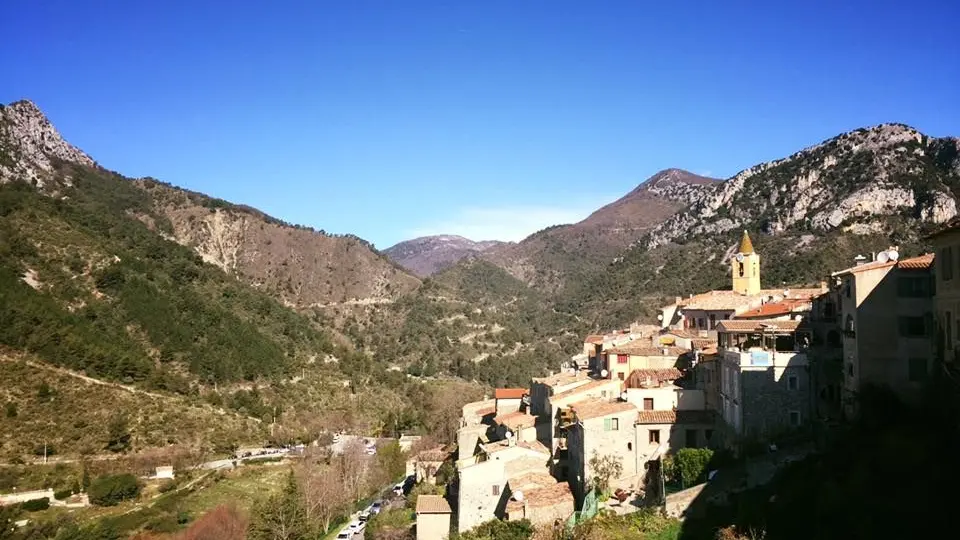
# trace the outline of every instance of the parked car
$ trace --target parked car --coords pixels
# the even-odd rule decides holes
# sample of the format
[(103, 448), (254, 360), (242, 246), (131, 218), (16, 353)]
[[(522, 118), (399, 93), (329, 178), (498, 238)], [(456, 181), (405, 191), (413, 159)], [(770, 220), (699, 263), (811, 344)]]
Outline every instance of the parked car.
[(395, 485), (393, 489), (393, 493), (398, 496), (403, 496), (404, 494), (404, 485), (403, 483), (399, 483)]
[(348, 530), (343, 530), (337, 535), (336, 540), (348, 540), (352, 539), (353, 536), (353, 532)]
[(381, 512), (382, 510), (382, 501), (376, 501), (371, 504), (371, 505), (369, 510), (370, 514), (375, 515)]

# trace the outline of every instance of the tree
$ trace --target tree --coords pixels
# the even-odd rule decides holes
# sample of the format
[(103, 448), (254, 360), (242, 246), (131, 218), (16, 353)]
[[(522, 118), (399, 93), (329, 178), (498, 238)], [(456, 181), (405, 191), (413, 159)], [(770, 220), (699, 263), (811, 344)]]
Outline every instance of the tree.
[(621, 476), (623, 468), (621, 456), (611, 455), (600, 456), (595, 450), (589, 462), (592, 473), (591, 481), (594, 489), (600, 493), (604, 494), (609, 492), (611, 481), (617, 479)]
[(310, 532), (299, 487), (292, 470), (287, 478), (286, 484), (281, 492), (262, 501), (256, 506), (248, 528), (248, 540), (304, 540), (310, 536)]
[(306, 519), (319, 527), (324, 534), (328, 532), (333, 520), (349, 508), (349, 503), (337, 477), (328, 467), (317, 467), (305, 462), (295, 469), (301, 486)]
[(132, 474), (119, 474), (99, 477), (92, 482), (87, 492), (91, 503), (100, 506), (114, 506), (124, 500), (131, 499), (135, 497), (139, 494), (141, 487), (136, 477)]
[(48, 400), (52, 393), (51, 389), (47, 382), (44, 381), (39, 385), (37, 394), (37, 398), (42, 401)]
[(337, 475), (344, 490), (353, 502), (359, 500), (367, 479), (368, 467), (368, 460), (364, 445), (360, 440), (353, 440), (344, 448), (342, 453), (335, 460)]
[(397, 441), (391, 441), (391, 443), (378, 447), (376, 457), (377, 483), (382, 484), (391, 483), (402, 477), (406, 471), (406, 459), (407, 457), (400, 447)]
[(129, 433), (128, 424), (126, 417), (122, 415), (118, 415), (111, 420), (108, 426), (108, 440), (105, 448), (112, 452), (119, 453), (128, 451), (131, 446), (131, 434)]
[(5, 406), (5, 414), (7, 418), (14, 418), (18, 416), (17, 404), (14, 402), (7, 402)]
[(698, 480), (705, 472), (713, 456), (713, 451), (707, 448), (683, 448), (678, 451), (673, 461), (675, 469), (674, 476), (679, 475), (684, 487), (689, 487), (695, 484)]

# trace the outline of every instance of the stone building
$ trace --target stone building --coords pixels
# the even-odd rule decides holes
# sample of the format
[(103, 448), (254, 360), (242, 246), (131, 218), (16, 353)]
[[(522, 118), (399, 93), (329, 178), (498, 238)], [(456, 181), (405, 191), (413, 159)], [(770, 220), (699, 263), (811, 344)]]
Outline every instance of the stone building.
[(638, 369), (655, 369), (684, 368), (690, 365), (688, 354), (691, 350), (673, 346), (657, 345), (650, 340), (645, 339), (632, 342), (622, 346), (613, 348), (603, 353), (601, 362), (602, 368), (607, 371), (606, 378), (624, 381), (629, 374)]
[(810, 401), (811, 389), (805, 343), (809, 343), (808, 331), (800, 329), (800, 321), (775, 321), (731, 320), (721, 322), (718, 326), (720, 355), (719, 360), (721, 415), (733, 441), (743, 438), (762, 440), (781, 433), (801, 428), (810, 418)]
[(452, 511), (448, 503), (443, 497), (436, 495), (421, 495), (417, 497), (416, 510), (416, 534), (417, 540), (445, 540), (449, 537)]
[[(876, 255), (875, 259), (832, 274), (839, 288), (840, 308), (840, 326), (842, 338), (844, 383), (841, 397), (844, 414), (848, 417), (856, 416), (859, 394), (865, 385), (883, 386), (892, 390), (901, 398), (909, 402), (919, 399), (935, 357), (933, 254), (901, 260), (893, 249)], [(943, 310), (945, 323), (950, 318), (951, 326), (955, 326), (953, 311), (948, 308)]]
[(636, 432), (637, 408), (631, 403), (622, 401), (596, 400), (572, 405), (572, 420), (563, 426), (567, 433), (568, 456), (570, 471), (568, 483), (579, 505), (582, 500), (593, 479), (594, 471), (590, 461), (595, 457), (600, 458), (611, 456), (621, 461), (622, 473), (620, 478), (611, 479), (611, 485), (619, 487), (636, 488), (639, 481), (637, 450), (635, 446)]

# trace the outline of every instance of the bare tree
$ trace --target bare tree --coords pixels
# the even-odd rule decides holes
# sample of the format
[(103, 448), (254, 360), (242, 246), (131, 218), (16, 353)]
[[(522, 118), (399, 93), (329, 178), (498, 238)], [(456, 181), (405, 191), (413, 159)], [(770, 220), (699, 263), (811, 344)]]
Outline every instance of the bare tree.
[(337, 474), (344, 490), (354, 502), (359, 500), (366, 484), (369, 462), (364, 445), (360, 440), (353, 440), (343, 449), (343, 453), (334, 460)]
[(234, 506), (221, 505), (206, 513), (191, 525), (187, 530), (176, 536), (176, 540), (242, 540), (246, 538), (247, 520)]
[(349, 502), (337, 475), (328, 467), (318, 467), (303, 462), (297, 469), (296, 473), (301, 486), (305, 512), (308, 521), (315, 523), (322, 528), (323, 533), (327, 533), (334, 518), (349, 509)]
[(592, 470), (592, 483), (594, 488), (601, 493), (607, 493), (610, 487), (610, 482), (620, 478), (623, 470), (622, 457), (611, 454), (602, 456), (595, 450), (588, 464)]

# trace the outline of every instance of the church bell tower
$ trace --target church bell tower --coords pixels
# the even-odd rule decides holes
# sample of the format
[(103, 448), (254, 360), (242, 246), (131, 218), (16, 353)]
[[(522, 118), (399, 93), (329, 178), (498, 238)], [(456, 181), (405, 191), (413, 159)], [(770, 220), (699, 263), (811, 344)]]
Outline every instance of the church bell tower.
[(732, 287), (734, 291), (746, 295), (750, 295), (759, 294), (761, 289), (760, 274), (760, 257), (754, 250), (751, 239), (745, 229), (740, 243), (738, 251), (734, 256), (732, 260)]

